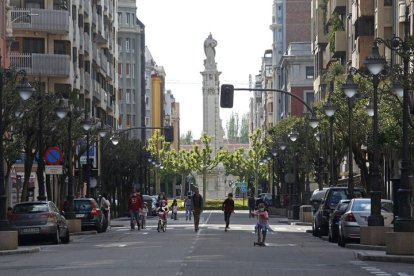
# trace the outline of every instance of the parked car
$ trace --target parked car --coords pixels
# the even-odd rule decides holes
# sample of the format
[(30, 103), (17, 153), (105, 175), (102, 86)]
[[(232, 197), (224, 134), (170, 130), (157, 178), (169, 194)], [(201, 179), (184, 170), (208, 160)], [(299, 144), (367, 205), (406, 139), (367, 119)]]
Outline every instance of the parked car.
[(156, 216), (156, 199), (152, 196), (146, 195), (142, 195), (143, 201), (147, 203), (148, 211), (148, 215)]
[(95, 229), (99, 233), (104, 232), (105, 217), (102, 211), (100, 210), (99, 205), (94, 198), (79, 198), (74, 200), (74, 207), (75, 217), (81, 219), (81, 226), (83, 230), (88, 228)]
[[(371, 198), (353, 198), (350, 202), (345, 212), (341, 217), (340, 222), (339, 220), (338, 245), (343, 247), (351, 240), (356, 240), (360, 238), (360, 226), (368, 226), (368, 218), (371, 213)], [(384, 226), (392, 226), (394, 220), (393, 207), (393, 203), (391, 200), (381, 199), (381, 214), (384, 219)]]
[(317, 189), (313, 191), (313, 192), (310, 199), (311, 207), (312, 205), (311, 210), (313, 215), (315, 214), (319, 207), (328, 189), (329, 188), (322, 188), (322, 190)]
[(70, 239), (69, 229), (64, 216), (60, 212), (53, 202), (49, 201), (37, 201), (33, 202), (24, 202), (16, 204), (13, 208), (10, 220), (10, 225), (12, 229), (18, 231), (19, 242), (25, 239), (36, 237), (40, 237), (43, 239), (47, 239), (56, 244), (58, 244), (60, 240), (63, 243), (69, 243)]
[(346, 209), (350, 202), (349, 198), (344, 200), (340, 200), (335, 209), (330, 217), (329, 222), (329, 229), (328, 238), (329, 242), (337, 242), (338, 238), (338, 229), (339, 221), (341, 217), (345, 212)]
[(259, 202), (264, 202), (267, 206), (271, 206), (273, 205), (272, 198), (272, 194), (270, 193), (260, 193), (256, 199), (255, 200), (255, 205), (257, 206)]
[[(329, 231), (329, 222), (330, 216), (340, 200), (348, 198), (348, 188), (343, 186), (336, 186), (334, 187), (329, 187), (326, 192), (324, 197), (321, 202), (320, 206), (313, 217), (312, 230), (313, 235), (319, 237), (324, 235), (328, 235)], [(354, 198), (365, 197), (365, 192), (363, 188), (356, 187), (354, 190)]]

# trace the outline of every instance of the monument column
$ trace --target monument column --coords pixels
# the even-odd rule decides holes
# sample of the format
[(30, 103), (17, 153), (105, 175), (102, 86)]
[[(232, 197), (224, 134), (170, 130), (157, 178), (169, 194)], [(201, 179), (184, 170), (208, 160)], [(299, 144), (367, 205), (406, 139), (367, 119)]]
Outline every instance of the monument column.
[[(220, 89), (219, 88), (220, 84), (219, 77), (221, 73), (217, 69), (217, 65), (215, 61), (215, 47), (217, 46), (217, 42), (210, 34), (204, 42), (204, 50), (207, 58), (204, 61), (204, 71), (200, 73), (203, 77), (203, 86), (202, 90), (203, 94), (203, 132), (212, 137), (212, 157), (214, 157), (219, 149), (223, 147), (223, 142), (224, 132), (220, 116), (219, 93)], [(224, 196), (224, 183), (222, 183), (220, 175), (224, 174), (223, 167), (219, 166), (207, 176), (207, 197), (211, 198), (215, 198)]]

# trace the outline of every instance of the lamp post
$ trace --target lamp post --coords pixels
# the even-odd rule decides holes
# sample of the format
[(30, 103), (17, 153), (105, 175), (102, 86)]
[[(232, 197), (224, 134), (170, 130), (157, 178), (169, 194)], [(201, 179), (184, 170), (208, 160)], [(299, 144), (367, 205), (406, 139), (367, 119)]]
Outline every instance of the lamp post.
[(373, 132), (372, 136), (373, 158), (372, 166), (370, 166), (370, 173), (371, 189), (370, 193), (371, 199), (371, 213), (368, 219), (368, 226), (384, 226), (384, 220), (381, 214), (381, 193), (379, 175), (379, 163), (378, 140), (378, 98), (379, 74), (383, 69), (386, 62), (384, 58), (379, 55), (378, 46), (376, 41), (374, 41), (371, 55), (366, 58), (365, 64), (372, 75), (373, 89), (373, 99), (372, 97), (373, 111), (372, 113), (373, 117)]
[[(330, 127), (330, 139), (329, 143), (330, 149), (330, 176), (329, 183), (330, 181), (330, 186), (335, 186), (336, 182), (336, 180), (334, 176), (334, 157), (333, 136), (333, 129), (334, 117), (333, 117), (336, 111), (336, 107), (333, 104), (330, 99), (329, 99), (327, 103), (325, 104), (324, 109), (325, 114), (329, 117)], [(331, 92), (329, 93), (333, 93), (333, 86), (331, 82)]]
[(346, 83), (342, 85), (342, 89), (346, 95), (348, 99), (348, 114), (349, 118), (348, 125), (348, 198), (351, 199), (354, 197), (354, 193), (353, 170), (353, 163), (352, 140), (352, 99), (357, 92), (357, 85), (354, 83), (352, 74), (348, 74)]
[[(27, 100), (34, 91), (34, 90), (28, 82), (26, 76), (26, 72), (23, 70), (16, 72), (12, 70), (3, 68), (1, 66), (1, 55), (0, 58), (0, 107), (3, 108), (3, 89), (6, 84), (10, 82), (15, 80), (19, 75), (22, 76), (21, 80), (19, 84), (16, 88), (20, 95), (29, 95), (28, 97), (24, 97), (24, 100)], [(2, 230), (7, 227), (8, 221), (6, 217), (7, 201), (4, 173), (4, 144), (3, 135), (5, 131), (4, 127), (3, 116), (3, 112), (0, 112), (0, 229)]]
[[(412, 52), (410, 48), (410, 35), (409, 6), (405, 7), (404, 36), (402, 40), (400, 37), (394, 36), (390, 39), (385, 40), (377, 37), (374, 42), (373, 52), (370, 58), (365, 61), (371, 73), (375, 75), (372, 70), (381, 71), (386, 63), (385, 59), (379, 56), (377, 44), (383, 44), (401, 57), (403, 62), (403, 86), (394, 84), (393, 90), (395, 94), (400, 95), (402, 94), (403, 100), (402, 136), (401, 153), (401, 181), (400, 187), (397, 192), (396, 202), (397, 212), (398, 215), (395, 220), (394, 227), (394, 232), (414, 232), (414, 220), (412, 216), (410, 200), (412, 193), (410, 186), (409, 175), (409, 168), (410, 164), (408, 155), (409, 149), (408, 133), (409, 111), (409, 103), (410, 99), (409, 92), (409, 63), (412, 56)], [(380, 205), (380, 201), (376, 203)], [(378, 213), (378, 208), (375, 209)]]
[(92, 126), (92, 122), (87, 113), (85, 113), (85, 117), (82, 123), (82, 126), (83, 128), (86, 132), (86, 155), (87, 153), (86, 160), (86, 173), (85, 171), (86, 177), (86, 193), (89, 198), (90, 196), (90, 160), (89, 162), (90, 157), (89, 153), (90, 149), (90, 139), (89, 130), (90, 130)]

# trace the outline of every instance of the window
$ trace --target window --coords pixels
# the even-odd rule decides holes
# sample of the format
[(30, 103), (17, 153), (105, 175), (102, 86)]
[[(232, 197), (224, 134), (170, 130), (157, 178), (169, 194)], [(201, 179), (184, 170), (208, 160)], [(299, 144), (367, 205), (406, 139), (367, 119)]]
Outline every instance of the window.
[(132, 90), (128, 89), (127, 88), (125, 96), (126, 98), (126, 102), (127, 104), (131, 103), (131, 91)]
[(145, 117), (145, 125), (146, 127), (150, 126), (150, 118), (149, 117)]
[(122, 63), (118, 63), (118, 75), (122, 75)]
[(118, 100), (121, 101), (122, 101), (123, 97), (123, 89), (118, 89)]
[(126, 13), (126, 24), (129, 25), (130, 25), (130, 14), (128, 13)]
[(134, 78), (135, 73), (134, 70), (135, 72), (134, 68), (135, 70), (135, 65), (133, 64), (131, 64), (130, 69), (130, 74), (131, 78)]
[(128, 52), (130, 51), (130, 40), (128, 37), (125, 41), (125, 51)]
[[(69, 54), (70, 50), (70, 43), (67, 42), (69, 41), (58, 40), (54, 40), (54, 54), (60, 54), (64, 55), (65, 54)], [(69, 49), (68, 51), (66, 50)]]
[(26, 53), (45, 53), (44, 40), (43, 38), (23, 38), (23, 52)]
[(122, 23), (122, 13), (120, 12), (118, 12), (118, 24), (121, 25)]
[(313, 79), (314, 77), (314, 67), (312, 66), (306, 66), (306, 79)]
[(126, 66), (125, 74), (126, 72), (126, 76), (130, 76), (130, 64), (128, 63), (124, 65)]
[(392, 5), (393, 0), (384, 0), (384, 6), (392, 6), (393, 4)]
[(131, 115), (129, 114), (127, 114), (127, 123), (126, 121), (127, 127), (129, 127), (131, 126)]

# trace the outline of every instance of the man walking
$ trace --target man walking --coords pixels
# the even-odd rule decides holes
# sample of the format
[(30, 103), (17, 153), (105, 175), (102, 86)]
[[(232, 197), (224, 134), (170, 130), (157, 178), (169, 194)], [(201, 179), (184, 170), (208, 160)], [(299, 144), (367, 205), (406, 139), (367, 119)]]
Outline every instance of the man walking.
[(229, 228), (230, 218), (231, 215), (234, 211), (234, 206), (233, 195), (234, 194), (230, 193), (228, 194), (228, 198), (224, 201), (222, 205), (222, 209), (224, 212), (224, 219), (226, 224), (225, 229), (226, 233)]
[(195, 190), (195, 193), (192, 198), (192, 203), (194, 222), (195, 232), (198, 232), (199, 228), (199, 224), (200, 214), (202, 213), (203, 207), (203, 199), (199, 192), (199, 190), (197, 187)]
[(139, 192), (134, 192), (129, 198), (128, 202), (128, 206), (130, 213), (130, 222), (131, 230), (134, 230), (135, 228), (135, 220), (137, 224), (138, 230), (140, 230), (139, 215), (140, 211), (142, 208), (142, 200), (141, 196)]

